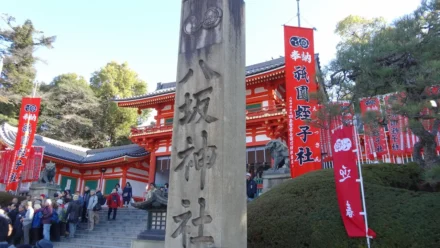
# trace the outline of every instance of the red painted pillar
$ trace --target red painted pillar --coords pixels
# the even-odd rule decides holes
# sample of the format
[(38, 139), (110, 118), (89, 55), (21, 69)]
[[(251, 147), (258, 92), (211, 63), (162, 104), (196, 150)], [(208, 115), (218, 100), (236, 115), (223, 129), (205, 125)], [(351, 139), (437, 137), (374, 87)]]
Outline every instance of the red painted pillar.
[(121, 188), (123, 189), (125, 187), (126, 183), (126, 178), (127, 180), (126, 176), (127, 176), (128, 165), (124, 165), (124, 167), (122, 169), (122, 177)]
[(154, 151), (151, 151), (150, 154), (149, 172), (149, 183), (154, 183), (155, 179), (156, 165), (156, 155)]
[[(56, 166), (55, 171), (56, 171), (55, 174), (56, 172), (55, 176), (55, 180), (54, 180), (56, 184), (60, 183), (58, 181), (60, 177), (60, 170), (59, 166)], [(63, 188), (62, 190), (64, 190)]]

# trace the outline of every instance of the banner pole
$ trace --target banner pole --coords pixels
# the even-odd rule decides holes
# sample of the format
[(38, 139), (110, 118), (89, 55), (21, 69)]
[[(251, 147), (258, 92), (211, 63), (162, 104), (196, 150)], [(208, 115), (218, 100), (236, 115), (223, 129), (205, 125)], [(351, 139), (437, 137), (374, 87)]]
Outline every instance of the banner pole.
[(366, 237), (368, 248), (370, 248), (370, 238), (368, 235), (368, 225), (367, 214), (365, 196), (364, 189), (362, 172), (361, 165), (360, 163), (356, 163), (358, 164), (359, 175), (359, 179), (355, 180), (360, 183), (361, 189), (362, 200), (363, 208), (363, 212), (359, 213), (364, 216), (365, 223), (365, 227)]
[(354, 123), (353, 127), (355, 139), (356, 144), (357, 148), (357, 154), (358, 164), (361, 164), (360, 154), (361, 150), (360, 143), (358, 139), (357, 128), (356, 129), (357, 125), (357, 119), (356, 121), (354, 117), (353, 119), (353, 125)]

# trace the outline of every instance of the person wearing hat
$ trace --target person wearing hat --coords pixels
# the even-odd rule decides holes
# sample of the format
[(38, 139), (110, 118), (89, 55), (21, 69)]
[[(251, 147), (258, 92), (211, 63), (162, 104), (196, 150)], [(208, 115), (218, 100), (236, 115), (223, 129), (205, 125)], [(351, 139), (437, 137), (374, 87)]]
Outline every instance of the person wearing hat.
[(56, 210), (58, 215), (59, 223), (58, 222), (59, 226), (60, 234), (61, 236), (65, 236), (66, 232), (66, 226), (67, 224), (65, 218), (65, 209), (64, 200), (61, 198), (56, 201), (57, 205), (57, 209)]
[(257, 192), (257, 185), (255, 181), (251, 178), (251, 174), (249, 173), (247, 173), (246, 176), (247, 194), (248, 202), (253, 200), (254, 199)]

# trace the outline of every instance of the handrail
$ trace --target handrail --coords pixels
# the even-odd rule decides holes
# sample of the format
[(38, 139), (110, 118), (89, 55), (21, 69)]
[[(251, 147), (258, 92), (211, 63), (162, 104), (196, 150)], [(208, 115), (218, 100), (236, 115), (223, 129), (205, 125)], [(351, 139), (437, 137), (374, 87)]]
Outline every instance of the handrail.
[[(272, 115), (275, 114), (281, 114), (285, 113), (284, 107), (282, 106), (271, 106), (269, 107), (263, 107), (254, 109), (246, 110), (246, 117), (255, 119), (260, 117), (263, 118), (268, 114)], [(166, 132), (171, 132), (174, 125), (170, 124), (166, 124), (164, 125), (157, 126), (139, 127), (132, 127), (131, 130), (131, 136), (155, 133)]]

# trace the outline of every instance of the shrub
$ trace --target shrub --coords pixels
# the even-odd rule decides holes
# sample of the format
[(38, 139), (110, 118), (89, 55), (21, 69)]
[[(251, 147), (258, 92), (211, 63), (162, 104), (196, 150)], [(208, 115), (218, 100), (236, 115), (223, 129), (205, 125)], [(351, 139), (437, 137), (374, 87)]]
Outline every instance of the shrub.
[[(365, 238), (348, 238), (339, 213), (332, 169), (313, 172), (281, 184), (252, 202), (248, 204), (248, 248), (300, 248), (304, 247), (315, 248), (349, 248), (366, 247)], [(379, 248), (429, 248), (440, 247), (440, 193), (417, 192), (413, 190), (420, 180), (421, 172), (416, 165), (375, 164), (363, 167), (369, 226), (377, 233), (377, 238), (372, 241), (372, 247)]]

